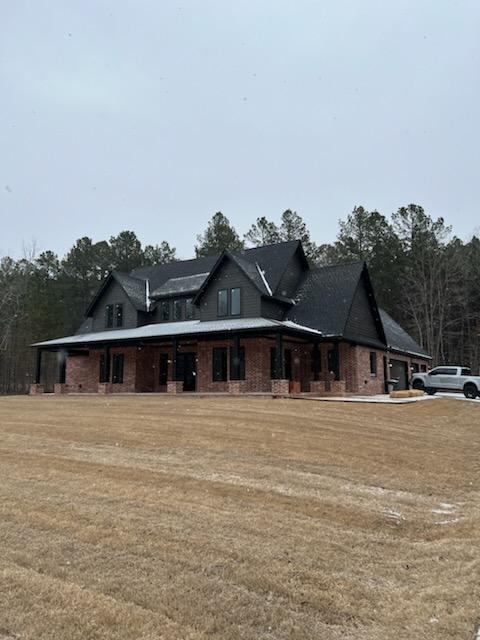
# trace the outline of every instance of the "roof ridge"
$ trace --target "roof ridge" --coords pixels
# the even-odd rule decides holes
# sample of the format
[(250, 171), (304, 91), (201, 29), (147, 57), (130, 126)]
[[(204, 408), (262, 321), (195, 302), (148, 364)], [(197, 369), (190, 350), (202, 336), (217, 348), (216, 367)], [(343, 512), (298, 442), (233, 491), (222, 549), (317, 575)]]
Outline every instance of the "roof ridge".
[(315, 264), (312, 269), (313, 270), (319, 270), (331, 268), (342, 267), (357, 265), (362, 265), (367, 261), (363, 260), (354, 260), (356, 261), (344, 262), (340, 262), (323, 265), (319, 264)]

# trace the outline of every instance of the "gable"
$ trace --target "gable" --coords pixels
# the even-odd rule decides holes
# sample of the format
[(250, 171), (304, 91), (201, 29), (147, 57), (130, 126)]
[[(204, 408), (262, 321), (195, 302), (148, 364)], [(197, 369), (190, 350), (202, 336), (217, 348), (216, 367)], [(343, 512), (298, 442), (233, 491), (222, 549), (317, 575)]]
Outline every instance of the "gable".
[(281, 296), (290, 298), (294, 296), (300, 282), (304, 274), (308, 269), (303, 252), (299, 246), (287, 264), (285, 269), (276, 288), (276, 292)]
[(376, 317), (377, 310), (372, 294), (369, 290), (364, 274), (362, 273), (357, 285), (352, 301), (350, 309), (345, 326), (344, 337), (361, 342), (365, 341), (374, 344), (379, 342), (380, 346), (384, 346), (383, 336), (379, 326), (379, 316)]
[(217, 319), (217, 293), (219, 289), (241, 288), (242, 309), (241, 317), (256, 317), (260, 316), (261, 304), (261, 293), (241, 268), (231, 259), (227, 255), (208, 280), (204, 289), (196, 301), (200, 309), (200, 320), (212, 320)]
[(123, 304), (123, 328), (132, 328), (137, 326), (137, 311), (123, 288), (114, 278), (111, 278), (100, 293), (89, 313), (91, 320), (91, 331), (105, 331), (105, 307), (109, 304)]
[(295, 305), (288, 311), (286, 319), (319, 330), (326, 336), (332, 336), (339, 337), (343, 335), (355, 292), (363, 269), (363, 263), (342, 264), (312, 268), (304, 274), (303, 279), (295, 295)]

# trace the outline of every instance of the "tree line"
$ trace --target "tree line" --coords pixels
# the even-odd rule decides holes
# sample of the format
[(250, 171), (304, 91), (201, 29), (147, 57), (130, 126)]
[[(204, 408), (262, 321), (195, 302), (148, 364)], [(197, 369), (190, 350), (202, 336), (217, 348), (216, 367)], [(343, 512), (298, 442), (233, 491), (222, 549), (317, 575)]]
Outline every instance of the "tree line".
[[(365, 260), (369, 266), (378, 304), (404, 326), (432, 355), (434, 363), (459, 363), (478, 371), (480, 366), (480, 238), (476, 235), (467, 241), (459, 240), (442, 218), (433, 218), (419, 205), (409, 204), (389, 216), (357, 206), (339, 225), (336, 241), (329, 244), (318, 244), (313, 240), (305, 222), (296, 211), (284, 210), (278, 223), (263, 217), (258, 218), (242, 238), (222, 212), (214, 213), (204, 232), (198, 236), (194, 251), (197, 257), (219, 253), (225, 249), (236, 250), (284, 241), (300, 239), (311, 264), (328, 264)], [(29, 345), (36, 341), (74, 333), (82, 322), (84, 312), (103, 279), (113, 269), (127, 273), (138, 266), (161, 264), (179, 259), (176, 249), (167, 242), (143, 246), (133, 231), (124, 231), (106, 241), (95, 242), (89, 237), (79, 238), (63, 258), (49, 250), (38, 254), (32, 249), (20, 260), (6, 256), (0, 259), (0, 393), (21, 393), (26, 391), (33, 377), (34, 357)], [(53, 354), (46, 362), (47, 376), (52, 377), (56, 362)]]

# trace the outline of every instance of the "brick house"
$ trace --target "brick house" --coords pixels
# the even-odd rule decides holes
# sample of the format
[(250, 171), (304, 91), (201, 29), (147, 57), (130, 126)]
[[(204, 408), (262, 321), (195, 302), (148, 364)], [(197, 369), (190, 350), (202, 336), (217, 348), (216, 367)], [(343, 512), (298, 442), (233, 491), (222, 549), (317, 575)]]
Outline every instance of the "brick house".
[(134, 269), (130, 274), (112, 272), (103, 283), (86, 311), (85, 320), (75, 335), (37, 343), (36, 381), (31, 388), (32, 393), (42, 392), (42, 352), (55, 351), (58, 357), (56, 393), (166, 392), (289, 393), (308, 392), (322, 395), (365, 394), (384, 393), (387, 379), (398, 378), (398, 388), (407, 388), (411, 371), (425, 370), (431, 358), (388, 314), (378, 309), (366, 264), (361, 262), (328, 266), (310, 265), (298, 240), (236, 252), (225, 251), (221, 255)]

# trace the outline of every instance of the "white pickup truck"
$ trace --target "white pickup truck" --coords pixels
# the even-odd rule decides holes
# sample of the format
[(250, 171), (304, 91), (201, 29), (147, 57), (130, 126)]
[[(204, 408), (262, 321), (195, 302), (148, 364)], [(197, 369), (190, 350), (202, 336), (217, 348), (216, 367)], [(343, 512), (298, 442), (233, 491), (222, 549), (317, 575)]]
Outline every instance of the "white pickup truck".
[(469, 368), (457, 366), (439, 366), (425, 373), (415, 373), (412, 377), (412, 387), (415, 389), (421, 389), (426, 391), (429, 395), (433, 395), (438, 391), (452, 391), (463, 392), (466, 398), (475, 398), (480, 395), (480, 376), (473, 376)]

